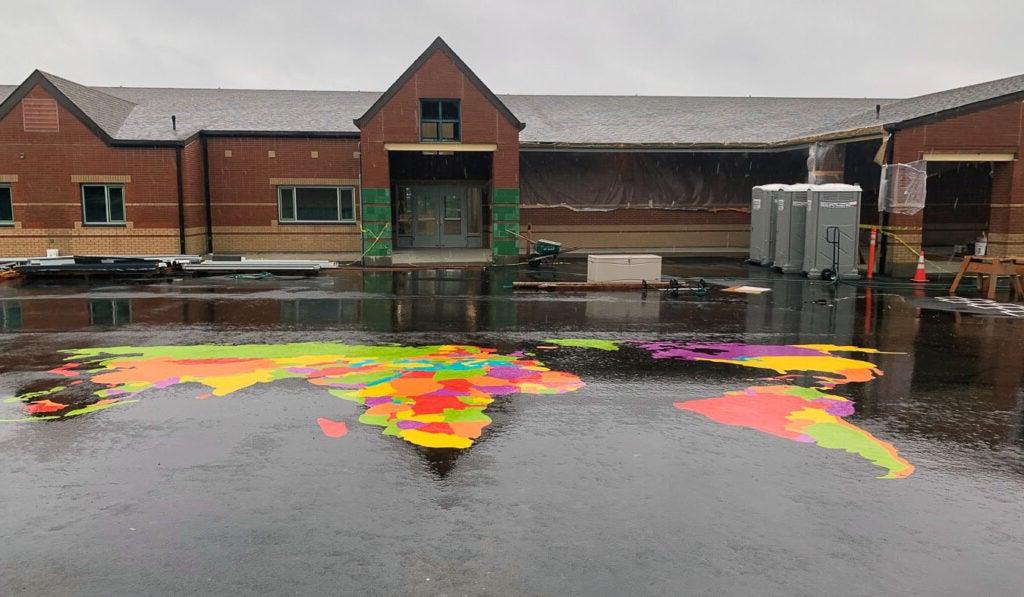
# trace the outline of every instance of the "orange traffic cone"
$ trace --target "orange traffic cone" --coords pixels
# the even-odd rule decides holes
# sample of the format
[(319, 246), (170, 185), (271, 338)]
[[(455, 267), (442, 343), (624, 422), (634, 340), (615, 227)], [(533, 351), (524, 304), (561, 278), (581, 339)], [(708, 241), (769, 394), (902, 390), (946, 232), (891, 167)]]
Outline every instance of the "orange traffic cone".
[(923, 250), (918, 253), (918, 259), (915, 273), (912, 279), (912, 282), (919, 283), (929, 282), (926, 276), (924, 255)]

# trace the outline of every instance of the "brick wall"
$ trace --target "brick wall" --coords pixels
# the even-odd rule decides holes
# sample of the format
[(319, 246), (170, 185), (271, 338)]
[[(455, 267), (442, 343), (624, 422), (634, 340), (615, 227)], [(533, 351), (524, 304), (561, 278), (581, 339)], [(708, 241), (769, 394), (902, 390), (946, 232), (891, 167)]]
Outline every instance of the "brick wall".
[(498, 146), (493, 162), (493, 179), (495, 188), (518, 188), (518, 129), (500, 113), (443, 51), (434, 53), (423, 65), (372, 118), (361, 130), (363, 158), (363, 185), (374, 188), (389, 188), (388, 156), (383, 143), (416, 143), (420, 141), (419, 117), (419, 98), (459, 99), (461, 104), (462, 143), (492, 143)]
[[(897, 131), (893, 149), (893, 162), (904, 163), (922, 159), (927, 152), (1013, 152), (1019, 161), (1024, 145), (1024, 102), (1012, 101), (1000, 105), (910, 127)], [(993, 175), (989, 219), (990, 254), (1024, 254), (1024, 173), (1016, 162), (996, 163)], [(890, 214), (889, 225), (905, 229), (896, 233), (915, 250), (921, 246), (926, 209), (913, 216)], [(897, 266), (917, 261), (915, 251), (896, 243), (889, 243), (888, 262)]]
[(445, 51), (435, 51), (389, 100), (361, 129), (362, 171), (363, 185), (373, 193), (367, 195), (367, 204), (372, 206), (373, 212), (365, 212), (365, 243), (371, 262), (387, 264), (391, 254), (390, 182), (389, 161), (385, 143), (420, 143), (420, 98), (459, 99), (461, 111), (461, 142), (496, 144), (497, 148), (493, 156), (491, 179), (492, 186), (490, 224), (484, 234), (496, 259), (514, 258), (515, 248), (514, 233), (518, 233), (519, 173), (519, 157), (518, 128), (504, 116), (462, 71)]
[[(0, 228), (0, 256), (40, 256), (49, 248), (56, 248), (65, 254), (136, 254), (179, 253), (177, 187), (174, 148), (110, 147), (64, 107), (58, 107), (59, 132), (24, 132), (21, 104), (14, 107), (0, 122), (0, 178), (11, 181), (15, 226)], [(81, 185), (71, 177), (86, 177), (92, 180), (125, 180), (126, 225), (122, 227), (82, 226)], [(35, 87), (25, 97), (43, 99), (51, 97), (40, 87)]]
[(219, 252), (256, 253), (260, 252), (281, 253), (307, 252), (318, 253), (351, 252), (360, 250), (360, 229), (358, 223), (321, 224), (282, 224), (278, 222), (277, 191), (278, 184), (316, 184), (356, 187), (356, 214), (359, 214), (359, 177), (358, 140), (333, 138), (260, 138), (212, 137), (207, 140), (210, 177), (214, 251)]

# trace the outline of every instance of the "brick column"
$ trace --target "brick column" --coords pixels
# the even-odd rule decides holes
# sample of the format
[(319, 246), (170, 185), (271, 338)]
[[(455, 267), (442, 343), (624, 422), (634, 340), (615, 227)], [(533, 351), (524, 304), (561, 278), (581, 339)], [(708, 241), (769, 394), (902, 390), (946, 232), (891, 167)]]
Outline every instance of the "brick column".
[(369, 266), (390, 266), (392, 257), (391, 199), (389, 188), (361, 188), (361, 217), (363, 257), (363, 264)]
[[(924, 222), (924, 209), (913, 215), (890, 213), (888, 219), (889, 233), (897, 237), (890, 236), (886, 240), (887, 246), (886, 250), (885, 271), (888, 275), (895, 277), (908, 277), (913, 274), (921, 247)], [(919, 160), (923, 154), (924, 128), (919, 128), (900, 131), (892, 137), (892, 163), (905, 164)]]
[(893, 276), (912, 275), (915, 268), (921, 246), (924, 220), (924, 209), (913, 216), (891, 213), (888, 222), (890, 236), (887, 240), (886, 265), (885, 272)]
[(990, 210), (987, 254), (994, 256), (1024, 256), (1024, 167), (1016, 167), (1016, 162), (997, 162), (994, 166)]
[(519, 210), (520, 198), (520, 190), (516, 188), (497, 188), (492, 191), (491, 204), (491, 238), (492, 258), (495, 263), (513, 263), (518, 260), (518, 236), (516, 236), (520, 231), (520, 214)]

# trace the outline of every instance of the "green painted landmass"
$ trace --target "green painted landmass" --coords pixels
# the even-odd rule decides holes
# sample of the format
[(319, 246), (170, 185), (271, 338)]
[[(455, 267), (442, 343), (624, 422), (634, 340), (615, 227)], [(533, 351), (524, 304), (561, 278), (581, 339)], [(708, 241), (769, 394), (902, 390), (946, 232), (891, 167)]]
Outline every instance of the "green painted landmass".
[(545, 339), (544, 342), (560, 346), (567, 347), (589, 348), (607, 351), (615, 351), (619, 350), (618, 341), (595, 339)]

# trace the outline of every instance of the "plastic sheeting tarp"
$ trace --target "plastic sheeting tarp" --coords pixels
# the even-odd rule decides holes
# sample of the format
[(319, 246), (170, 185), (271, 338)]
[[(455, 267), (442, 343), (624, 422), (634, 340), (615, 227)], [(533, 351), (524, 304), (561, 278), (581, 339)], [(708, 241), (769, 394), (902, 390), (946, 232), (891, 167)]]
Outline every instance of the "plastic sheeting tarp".
[(845, 159), (845, 145), (839, 144), (817, 143), (809, 147), (807, 162), (807, 183), (814, 184), (842, 183), (844, 179)]
[(908, 215), (914, 215), (923, 209), (925, 205), (927, 184), (927, 162), (923, 160), (902, 164), (890, 164), (882, 167), (878, 205), (879, 211)]
[(520, 172), (521, 206), (525, 208), (562, 207), (580, 211), (610, 211), (618, 209), (717, 210), (750, 211), (750, 187), (782, 180), (801, 180), (805, 178), (805, 151), (800, 150), (780, 153), (701, 153), (525, 152), (521, 153)]

